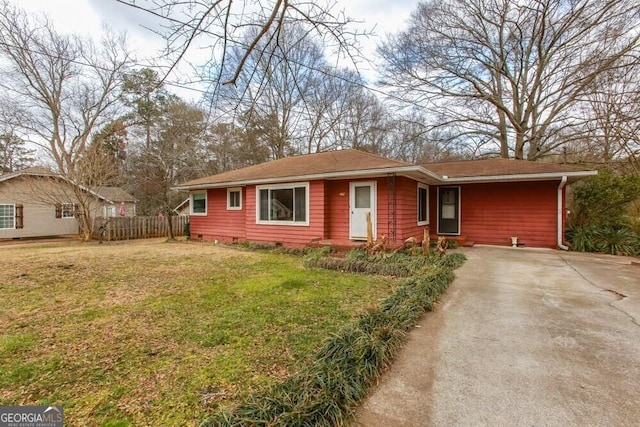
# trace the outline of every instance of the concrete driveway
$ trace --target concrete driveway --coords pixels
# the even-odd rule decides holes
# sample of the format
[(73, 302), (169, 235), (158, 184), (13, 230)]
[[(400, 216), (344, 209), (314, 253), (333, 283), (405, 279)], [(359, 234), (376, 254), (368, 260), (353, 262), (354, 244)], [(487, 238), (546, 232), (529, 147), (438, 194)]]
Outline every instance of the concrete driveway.
[(385, 373), (378, 387), (360, 409), (357, 424), (368, 426), (640, 426), (640, 266), (632, 265), (629, 258), (520, 248), (475, 247), (463, 250), (468, 258), (435, 311), (428, 314), (411, 334), (407, 344), (389, 371)]

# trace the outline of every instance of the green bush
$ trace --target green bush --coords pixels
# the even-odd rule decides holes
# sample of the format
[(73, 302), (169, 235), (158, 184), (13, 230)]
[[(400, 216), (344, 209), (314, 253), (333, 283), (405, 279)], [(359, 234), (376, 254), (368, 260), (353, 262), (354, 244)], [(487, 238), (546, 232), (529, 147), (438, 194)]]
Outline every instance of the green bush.
[(632, 255), (640, 253), (640, 235), (634, 230), (638, 227), (639, 219), (636, 211), (640, 194), (640, 175), (618, 175), (609, 170), (600, 170), (597, 176), (592, 177), (575, 185), (573, 189), (573, 199), (572, 213), (569, 217), (567, 237), (571, 243), (572, 249), (577, 251)]
[(305, 263), (315, 267), (326, 266), (335, 269), (348, 269), (366, 271), (388, 271), (418, 272), (402, 281), (397, 290), (377, 307), (366, 312), (351, 324), (327, 339), (315, 355), (312, 363), (290, 378), (261, 394), (256, 394), (231, 410), (219, 412), (204, 422), (204, 426), (238, 426), (251, 425), (274, 426), (332, 426), (344, 424), (352, 415), (353, 408), (363, 399), (396, 354), (406, 336), (426, 310), (430, 310), (437, 299), (454, 277), (452, 268), (460, 265), (465, 260), (462, 254), (449, 254), (443, 257), (412, 257), (397, 254), (369, 256), (363, 251), (352, 251), (343, 260), (319, 255), (320, 251), (306, 255)]
[(617, 229), (609, 228), (604, 228), (599, 234), (600, 236), (601, 248), (603, 252), (615, 255), (633, 255), (640, 254), (640, 237), (631, 230), (627, 228), (621, 228)]
[(573, 228), (577, 227), (594, 226), (601, 229), (626, 227), (630, 226), (629, 210), (630, 204), (640, 198), (640, 175), (618, 175), (609, 170), (599, 170), (597, 175), (573, 185), (573, 194), (572, 213), (569, 217), (569, 226)]
[(601, 229), (594, 226), (572, 228), (569, 234), (573, 250), (584, 252), (602, 252), (617, 255), (636, 255), (640, 254), (640, 236), (628, 228), (624, 227), (615, 228), (611, 227), (601, 228)]
[(574, 228), (568, 231), (568, 237), (571, 242), (572, 248), (573, 250), (583, 252), (599, 252), (603, 249), (600, 237), (599, 229), (594, 226), (583, 226)]

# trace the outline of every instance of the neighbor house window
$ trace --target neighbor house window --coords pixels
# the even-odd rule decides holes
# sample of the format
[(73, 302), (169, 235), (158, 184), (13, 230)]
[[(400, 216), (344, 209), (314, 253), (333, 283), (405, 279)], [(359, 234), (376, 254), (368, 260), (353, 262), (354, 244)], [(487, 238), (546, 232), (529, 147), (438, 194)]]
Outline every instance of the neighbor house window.
[(227, 191), (227, 210), (242, 210), (242, 192), (241, 188), (229, 188)]
[(111, 218), (116, 216), (116, 207), (114, 206), (104, 206), (103, 209), (103, 217), (106, 218)]
[(77, 206), (75, 203), (63, 203), (61, 204), (56, 204), (56, 218), (75, 218), (76, 214)]
[(417, 195), (417, 199), (418, 207), (417, 205), (418, 217), (418, 225), (425, 225), (429, 224), (428, 197), (428, 187), (423, 184), (418, 184)]
[(15, 223), (15, 205), (11, 204), (0, 204), (0, 229), (12, 229), (16, 228)]
[(207, 208), (206, 191), (201, 193), (191, 193), (191, 200), (190, 207), (191, 205), (190, 215), (207, 215)]
[(288, 184), (268, 186), (258, 186), (256, 189), (258, 202), (257, 211), (257, 223), (271, 223), (293, 225), (308, 225), (309, 187), (308, 183), (302, 184)]

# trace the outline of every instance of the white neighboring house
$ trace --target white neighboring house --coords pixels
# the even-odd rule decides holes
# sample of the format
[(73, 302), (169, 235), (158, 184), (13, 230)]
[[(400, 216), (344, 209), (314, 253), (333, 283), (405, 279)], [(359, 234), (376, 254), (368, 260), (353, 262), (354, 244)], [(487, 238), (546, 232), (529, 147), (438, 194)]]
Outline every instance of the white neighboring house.
[[(11, 239), (78, 234), (80, 225), (78, 221), (79, 205), (72, 197), (73, 192), (69, 190), (70, 183), (51, 171), (41, 167), (33, 167), (16, 172), (0, 175), (0, 239)], [(136, 199), (118, 187), (104, 187), (99, 189), (82, 189), (91, 197), (96, 199), (91, 203), (93, 218), (107, 216), (136, 216)], [(61, 200), (66, 197), (68, 202)]]

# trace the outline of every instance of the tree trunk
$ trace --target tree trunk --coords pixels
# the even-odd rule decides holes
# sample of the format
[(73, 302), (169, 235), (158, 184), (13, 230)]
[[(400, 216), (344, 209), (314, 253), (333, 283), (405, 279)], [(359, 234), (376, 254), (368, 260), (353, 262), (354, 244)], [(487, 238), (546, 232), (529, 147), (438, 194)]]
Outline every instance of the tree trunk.
[(502, 158), (509, 158), (509, 151), (508, 140), (507, 127), (505, 114), (502, 110), (498, 110), (499, 122), (500, 144), (500, 154)]
[(519, 159), (520, 160), (524, 159), (524, 133), (521, 131), (516, 131), (515, 147), (514, 154), (515, 159)]
[(171, 214), (171, 210), (167, 208), (167, 213), (165, 217), (167, 221), (168, 239), (171, 240), (175, 240), (175, 237), (173, 227)]

